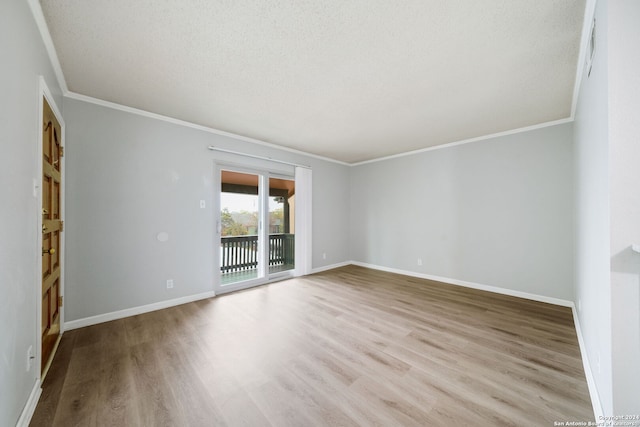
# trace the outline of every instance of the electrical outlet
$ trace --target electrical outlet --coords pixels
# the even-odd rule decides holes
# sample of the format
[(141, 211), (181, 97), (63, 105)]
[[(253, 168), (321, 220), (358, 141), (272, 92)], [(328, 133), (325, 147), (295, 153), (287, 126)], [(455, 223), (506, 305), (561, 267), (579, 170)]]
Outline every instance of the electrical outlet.
[(418, 266), (422, 266), (423, 264), (422, 259), (420, 258), (417, 259), (417, 264)]
[(173, 279), (169, 279), (166, 281), (166, 285), (167, 289), (172, 289), (174, 287), (174, 283)]
[(30, 371), (34, 361), (35, 357), (33, 353), (33, 346), (31, 346), (28, 348), (27, 355), (27, 360), (26, 371), (28, 372)]
[(578, 312), (581, 312), (581, 301), (579, 298), (577, 306), (578, 305), (577, 309), (578, 307)]
[(322, 259), (325, 260), (327, 259), (327, 254), (325, 253), (322, 254)]
[(204, 209), (206, 206), (206, 201), (204, 200), (200, 200), (200, 208)]

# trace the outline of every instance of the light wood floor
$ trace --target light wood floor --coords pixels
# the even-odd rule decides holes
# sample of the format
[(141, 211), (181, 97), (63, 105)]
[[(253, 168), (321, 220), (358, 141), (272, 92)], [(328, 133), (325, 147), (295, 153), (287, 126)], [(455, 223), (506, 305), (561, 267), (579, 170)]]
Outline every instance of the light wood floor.
[(65, 333), (48, 376), (31, 426), (314, 426), (339, 425), (494, 426), (499, 425), (552, 426), (554, 421), (594, 420), (570, 309), (566, 308), (351, 266)]

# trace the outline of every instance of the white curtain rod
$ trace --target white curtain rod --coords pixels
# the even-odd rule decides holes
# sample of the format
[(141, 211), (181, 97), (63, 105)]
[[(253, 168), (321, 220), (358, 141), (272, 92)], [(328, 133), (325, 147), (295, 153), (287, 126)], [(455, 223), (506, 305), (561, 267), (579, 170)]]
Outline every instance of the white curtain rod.
[(280, 160), (274, 159), (270, 157), (260, 156), (244, 153), (226, 149), (220, 148), (213, 146), (208, 146), (209, 151), (215, 151), (244, 156), (247, 157), (279, 163), (303, 168), (311, 169), (311, 166), (294, 163)]

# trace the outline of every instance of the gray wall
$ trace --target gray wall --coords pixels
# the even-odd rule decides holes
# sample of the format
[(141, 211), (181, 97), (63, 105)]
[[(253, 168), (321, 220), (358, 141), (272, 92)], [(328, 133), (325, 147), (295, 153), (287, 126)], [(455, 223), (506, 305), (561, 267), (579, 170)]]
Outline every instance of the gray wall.
[(0, 170), (0, 287), (2, 294), (0, 301), (0, 398), (0, 425), (5, 426), (15, 425), (35, 383), (39, 362), (35, 363), (30, 372), (26, 371), (27, 351), (30, 345), (36, 350), (36, 303), (40, 286), (37, 264), (39, 253), (36, 225), (39, 212), (38, 200), (33, 195), (33, 180), (39, 177), (38, 141), (39, 125), (38, 115), (39, 95), (39, 74), (44, 76), (58, 106), (62, 108), (61, 91), (57, 84), (38, 30), (26, 0), (1, 0), (0, 5), (0, 142), (3, 161)]
[(640, 2), (628, 1), (598, 2), (596, 6), (597, 34), (596, 54), (590, 77), (585, 74), (579, 93), (575, 125), (576, 201), (576, 300), (582, 332), (603, 411), (607, 415), (640, 414), (640, 291), (640, 255), (632, 251), (630, 245), (640, 242), (640, 194), (637, 188), (640, 178), (638, 170), (640, 122), (637, 117), (640, 106), (640, 56), (636, 46), (640, 33), (637, 23), (640, 19)]
[(614, 414), (640, 414), (640, 255), (629, 248), (633, 244), (640, 244), (640, 52), (637, 47), (640, 36), (640, 3), (636, 0), (617, 0), (608, 3), (609, 41), (608, 59), (609, 67), (609, 131), (611, 175), (610, 185), (611, 229), (610, 235), (612, 321), (613, 387)]
[(578, 310), (578, 315), (588, 356), (604, 413), (613, 414), (611, 356), (611, 296), (609, 274), (609, 163), (608, 140), (608, 106), (607, 34), (606, 3), (599, 2), (596, 11), (596, 18), (598, 23), (596, 53), (590, 76), (584, 73), (579, 95), (574, 126), (576, 178), (576, 294), (575, 299)]
[[(568, 300), (573, 298), (573, 192), (572, 124), (565, 124), (528, 132), (361, 165), (352, 168), (351, 185), (351, 256), (353, 260), (398, 269)], [(422, 266), (417, 265), (417, 258), (422, 258)]]
[[(250, 143), (65, 97), (64, 105), (67, 124), (67, 189), (66, 248), (67, 252), (66, 293), (67, 320), (73, 320), (213, 290), (214, 271), (213, 254), (213, 187), (214, 161), (224, 156), (205, 149), (209, 145), (310, 165), (313, 171), (313, 268), (348, 260), (348, 233), (349, 167), (342, 165)], [(161, 244), (156, 238), (158, 232), (168, 232), (169, 240)], [(171, 277), (176, 287), (167, 291), (165, 281)], [(206, 200), (207, 209), (200, 209), (199, 200)]]

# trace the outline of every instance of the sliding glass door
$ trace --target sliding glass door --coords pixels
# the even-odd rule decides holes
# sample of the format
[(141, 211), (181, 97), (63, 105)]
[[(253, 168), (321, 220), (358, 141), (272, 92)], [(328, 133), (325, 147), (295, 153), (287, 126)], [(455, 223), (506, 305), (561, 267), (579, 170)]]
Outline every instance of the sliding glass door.
[(225, 167), (218, 167), (218, 174), (220, 183), (218, 196), (219, 206), (216, 237), (219, 241), (219, 270), (220, 278), (217, 292), (221, 293), (246, 288), (291, 275), (295, 265), (295, 216), (294, 212), (295, 200), (295, 180), (291, 177), (271, 175), (267, 172)]

